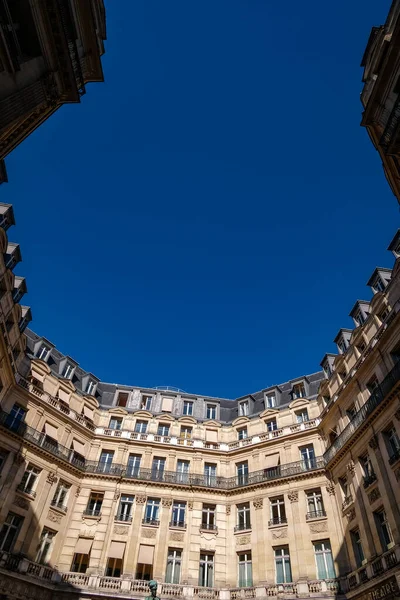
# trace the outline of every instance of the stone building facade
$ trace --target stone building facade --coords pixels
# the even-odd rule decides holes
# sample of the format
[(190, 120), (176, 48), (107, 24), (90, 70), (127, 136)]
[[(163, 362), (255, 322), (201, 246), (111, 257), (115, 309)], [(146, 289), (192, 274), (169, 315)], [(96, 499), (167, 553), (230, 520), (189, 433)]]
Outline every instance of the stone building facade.
[(89, 82), (104, 81), (100, 57), (104, 53), (105, 25), (105, 13), (103, 0), (1, 0), (0, 8), (0, 182), (7, 180), (4, 159), (11, 151), (64, 103), (79, 102)]
[(374, 294), (371, 301), (357, 301), (351, 312), (356, 328), (341, 330), (335, 338), (339, 353), (325, 355), (321, 370), (234, 400), (192, 395), (175, 388), (147, 389), (103, 383), (46, 339), (25, 328), (30, 318), (29, 309), (18, 304), (27, 286), (11, 272), (20, 255), (18, 246), (7, 241), (6, 229), (14, 222), (11, 206), (2, 205), (0, 270), (2, 275), (0, 362), (0, 594), (10, 600), (32, 597), (141, 597), (147, 594), (147, 580), (157, 579), (161, 597), (222, 599), (274, 597), (295, 598), (344, 596), (398, 597), (400, 549), (399, 514), (400, 431), (399, 414), (400, 373), (399, 364), (400, 230), (390, 245), (396, 258), (395, 269), (376, 269), (369, 282)]

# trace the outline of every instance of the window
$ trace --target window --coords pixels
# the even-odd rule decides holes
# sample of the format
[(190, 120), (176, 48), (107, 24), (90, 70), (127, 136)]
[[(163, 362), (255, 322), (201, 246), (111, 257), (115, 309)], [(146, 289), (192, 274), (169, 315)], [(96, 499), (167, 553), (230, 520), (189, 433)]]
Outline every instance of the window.
[(264, 423), (266, 423), (267, 431), (270, 432), (271, 432), (277, 429), (277, 423), (276, 418), (274, 418), (272, 419), (268, 420)]
[(289, 550), (288, 546), (274, 548), (276, 579), (276, 584), (291, 583), (292, 579), (290, 560)]
[(128, 495), (121, 495), (120, 501), (117, 514), (116, 519), (120, 521), (128, 521), (128, 522), (132, 520), (132, 512), (133, 508), (134, 496)]
[(18, 536), (21, 527), (24, 519), (20, 516), (11, 512), (8, 514), (0, 532), (0, 550), (7, 552), (12, 552), (13, 548)]
[(141, 409), (150, 411), (151, 409), (152, 398), (151, 396), (143, 395), (141, 401)]
[(358, 310), (354, 315), (354, 320), (357, 326), (361, 326), (365, 321), (366, 318), (365, 317), (361, 310)]
[(86, 573), (89, 563), (89, 554), (75, 553), (73, 559), (71, 567), (71, 571), (74, 572), (82, 573)]
[(320, 489), (315, 490), (306, 491), (307, 507), (307, 518), (315, 518), (325, 516), (325, 513), (322, 496)]
[(355, 529), (350, 532), (352, 543), (354, 553), (357, 567), (361, 567), (365, 558), (361, 541), (360, 533), (358, 529)]
[(244, 427), (237, 430), (238, 437), (238, 441), (239, 440), (247, 439), (248, 435), (247, 427)]
[(266, 408), (272, 408), (276, 406), (276, 399), (275, 394), (267, 394), (266, 397)]
[(179, 584), (180, 582), (181, 565), (182, 557), (182, 550), (178, 549), (169, 548), (168, 550), (166, 572), (165, 580), (167, 584), (168, 583)]
[(302, 398), (306, 396), (305, 391), (304, 383), (300, 383), (293, 385), (292, 394), (294, 399)]
[(0, 474), (2, 470), (7, 459), (8, 455), (8, 453), (4, 450), (0, 450)]
[(205, 463), (204, 468), (204, 473), (205, 485), (212, 486), (210, 487), (215, 487), (216, 485), (216, 475), (217, 465), (212, 463)]
[(314, 549), (317, 571), (317, 579), (326, 579), (335, 578), (335, 572), (333, 560), (332, 555), (331, 546), (329, 540), (326, 540), (318, 542), (314, 542)]
[(383, 292), (386, 286), (385, 285), (384, 281), (378, 276), (377, 276), (372, 285), (373, 289), (376, 292), (374, 293)]
[(300, 451), (301, 459), (303, 464), (303, 468), (306, 470), (310, 469), (315, 468), (316, 464), (314, 450), (312, 443), (299, 449)]
[(144, 522), (151, 524), (158, 524), (160, 500), (158, 499), (148, 499), (146, 505)]
[(50, 557), (52, 546), (53, 541), (56, 534), (56, 532), (48, 529), (44, 528), (41, 535), (38, 551), (36, 557), (36, 562), (42, 564), (47, 564)]
[(191, 439), (192, 435), (192, 427), (186, 426), (181, 426), (180, 433), (180, 437), (183, 439)]
[(308, 414), (308, 410), (307, 409), (303, 409), (299, 411), (296, 411), (295, 416), (296, 414), (296, 422), (299, 423), (305, 422), (309, 420)]
[(270, 520), (269, 525), (275, 525), (280, 524), (287, 523), (287, 519), (286, 517), (284, 497), (282, 496), (278, 496), (270, 499)]
[(18, 430), (20, 425), (24, 422), (27, 411), (26, 409), (17, 404), (14, 404), (9, 414), (6, 419), (5, 423), (7, 428), (16, 431)]
[(33, 465), (34, 464), (29, 463), (24, 473), (21, 481), (17, 488), (25, 493), (30, 494), (34, 493), (34, 489), (37, 484), (37, 480), (41, 470)]
[(390, 309), (388, 308), (386, 308), (378, 314), (378, 317), (382, 323), (386, 320), (390, 313)]
[(39, 348), (39, 349), (36, 355), (38, 359), (40, 359), (44, 361), (47, 361), (48, 356), (50, 352), (50, 350), (46, 345), (42, 344)]
[(248, 482), (248, 465), (247, 461), (243, 461), (245, 462), (238, 463), (236, 466), (237, 474), (237, 479), (238, 485), (246, 485)]
[(216, 529), (216, 524), (215, 526), (216, 518), (216, 506), (208, 504), (203, 504), (202, 513), (202, 519), (201, 528), (209, 530), (213, 530)]
[(206, 417), (208, 419), (216, 419), (216, 407), (215, 405), (207, 404)]
[(361, 343), (356, 345), (356, 348), (361, 355), (364, 351), (366, 347), (366, 346), (365, 342), (361, 342)]
[(66, 509), (67, 500), (70, 489), (70, 485), (62, 481), (60, 481), (57, 486), (55, 493), (52, 500), (51, 505), (61, 509)]
[(129, 393), (125, 392), (119, 392), (117, 398), (116, 406), (125, 407), (127, 406), (128, 399), (129, 397)]
[(159, 424), (158, 426), (157, 435), (162, 436), (169, 436), (169, 432), (170, 428), (169, 424)]
[(374, 473), (370, 457), (368, 453), (364, 455), (359, 459), (361, 465), (364, 477), (370, 477), (374, 475)]
[(128, 458), (127, 471), (127, 475), (131, 477), (138, 477), (140, 469), (141, 456), (140, 455), (130, 454)]
[(152, 480), (156, 480), (162, 481), (164, 478), (165, 462), (165, 458), (159, 457), (154, 457), (152, 463)]
[(182, 460), (178, 460), (177, 463), (176, 474), (177, 472), (177, 482), (182, 483), (189, 483), (189, 472), (190, 462), (188, 461)]
[(214, 554), (210, 553), (206, 554), (202, 553), (200, 555), (199, 581), (199, 586), (206, 587), (213, 587), (214, 583)]
[(135, 424), (135, 432), (138, 433), (146, 433), (147, 429), (147, 421), (139, 420), (137, 420)]
[(346, 415), (348, 416), (349, 420), (351, 420), (355, 417), (357, 410), (355, 405), (353, 402), (346, 410)]
[(347, 348), (348, 346), (346, 340), (345, 340), (342, 338), (340, 338), (337, 343), (337, 347), (338, 347), (340, 353), (342, 354), (346, 353)]
[(86, 388), (85, 393), (89, 395), (94, 395), (94, 391), (96, 386), (96, 383), (92, 380), (89, 379)]
[(249, 401), (245, 401), (240, 403), (239, 404), (239, 415), (241, 416), (245, 416), (249, 415)]
[(106, 570), (106, 576), (111, 577), (115, 577), (117, 578), (121, 576), (122, 569), (123, 563), (122, 564), (122, 559), (118, 558), (108, 558)]
[(337, 430), (337, 426), (336, 426), (329, 430), (329, 440), (330, 444), (333, 444), (337, 438), (338, 436)]
[(193, 414), (193, 402), (189, 401), (184, 401), (183, 406), (183, 415), (192, 416)]
[(104, 449), (101, 453), (99, 463), (99, 472), (106, 473), (112, 472), (111, 471), (111, 466), (113, 461), (114, 453), (113, 451), (105, 450)]
[(375, 520), (383, 551), (385, 551), (389, 548), (393, 541), (391, 530), (390, 526), (388, 522), (385, 510), (384, 509), (374, 512), (374, 516)]
[(374, 376), (367, 382), (366, 387), (367, 389), (370, 393), (371, 394), (375, 391), (379, 384), (376, 376)]
[(250, 587), (253, 585), (252, 572), (252, 563), (251, 552), (250, 551), (243, 553), (238, 554), (238, 587)]
[(400, 441), (397, 433), (395, 428), (392, 427), (384, 432), (384, 438), (386, 446), (390, 459), (398, 457), (400, 453)]
[(68, 379), (70, 379), (72, 376), (74, 369), (74, 368), (71, 364), (67, 363), (66, 363), (63, 369), (62, 373), (62, 377)]
[(250, 512), (250, 503), (245, 503), (243, 504), (237, 505), (237, 525), (236, 530), (242, 530), (251, 529)]
[(349, 488), (347, 478), (346, 476), (341, 476), (343, 477), (339, 477), (339, 483), (344, 499), (349, 498), (350, 496)]
[(180, 502), (174, 501), (172, 509), (172, 515), (171, 526), (180, 527), (185, 527), (186, 523), (185, 522), (186, 502)]
[(115, 417), (111, 417), (109, 424), (109, 428), (112, 429), (117, 430), (121, 430), (122, 426), (122, 418)]
[(88, 504), (85, 513), (92, 516), (100, 516), (101, 512), (102, 505), (103, 499), (103, 493), (98, 493), (92, 492), (89, 498)]

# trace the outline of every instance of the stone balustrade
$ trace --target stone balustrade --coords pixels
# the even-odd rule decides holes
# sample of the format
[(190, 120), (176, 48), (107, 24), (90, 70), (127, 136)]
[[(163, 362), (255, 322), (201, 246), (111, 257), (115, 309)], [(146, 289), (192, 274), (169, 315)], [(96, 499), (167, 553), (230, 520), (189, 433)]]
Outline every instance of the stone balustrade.
[(348, 575), (345, 580), (342, 581), (342, 587), (345, 592), (352, 590), (372, 579), (386, 572), (400, 563), (400, 545), (397, 545), (384, 553), (367, 561), (359, 568)]

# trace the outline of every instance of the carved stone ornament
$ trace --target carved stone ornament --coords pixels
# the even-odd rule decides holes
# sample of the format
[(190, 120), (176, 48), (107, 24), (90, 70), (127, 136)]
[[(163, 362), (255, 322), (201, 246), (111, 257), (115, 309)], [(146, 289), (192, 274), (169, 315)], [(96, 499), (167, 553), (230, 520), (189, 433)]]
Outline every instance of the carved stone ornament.
[(46, 481), (52, 485), (57, 482), (57, 478), (55, 472), (51, 471), (50, 471), (47, 476)]
[(189, 511), (193, 510), (193, 501), (189, 501), (188, 504), (188, 510), (191, 510)]
[(163, 498), (161, 501), (163, 507), (170, 508), (172, 505), (172, 499), (168, 498)]
[(26, 499), (22, 497), (17, 495), (14, 499), (13, 504), (25, 510), (28, 510), (29, 508), (29, 501)]
[(309, 524), (310, 530), (313, 533), (321, 533), (327, 531), (328, 531), (328, 526), (327, 522), (320, 522), (316, 523), (311, 523)]
[(348, 521), (349, 522), (350, 522), (354, 519), (356, 515), (355, 510), (354, 508), (351, 508), (345, 515)]
[(399, 422), (400, 420), (400, 407), (395, 413), (395, 417)]
[(130, 528), (125, 526), (119, 525), (114, 525), (114, 531), (113, 529), (114, 534), (121, 535), (128, 535), (129, 529)]
[(180, 532), (171, 532), (171, 533), (169, 537), (171, 541), (182, 542), (184, 541), (184, 534)]
[(350, 476), (350, 477), (354, 477), (355, 473), (355, 466), (354, 461), (351, 460), (348, 464), (347, 463), (346, 469)]
[(141, 505), (146, 503), (146, 496), (136, 496), (136, 504), (137, 504)]
[(291, 503), (298, 502), (298, 491), (292, 491), (288, 493), (288, 498)]
[(288, 534), (288, 532), (287, 528), (281, 528), (283, 529), (278, 529), (272, 530), (272, 538), (275, 539), (279, 539), (286, 538)]
[(229, 515), (231, 514), (231, 505), (226, 505), (226, 514)]
[(142, 530), (141, 535), (144, 538), (155, 538), (157, 534), (157, 530), (155, 529), (147, 529), (147, 528)]
[(79, 488), (78, 486), (75, 493), (76, 497), (79, 497), (81, 490), (80, 486)]
[(369, 502), (371, 504), (373, 503), (380, 498), (381, 498), (381, 494), (379, 488), (377, 487), (375, 488), (374, 488), (368, 496)]
[(378, 441), (378, 437), (375, 435), (370, 439), (369, 444), (370, 448), (374, 450), (378, 449), (379, 446)]
[(247, 545), (251, 543), (251, 536), (249, 535), (241, 535), (243, 536), (238, 536), (236, 539), (236, 545)]
[(25, 461), (25, 459), (23, 455), (19, 453), (18, 452), (15, 456), (14, 460), (14, 464), (15, 464), (18, 466), (22, 465)]
[(120, 495), (120, 491), (118, 490), (116, 490), (114, 494), (114, 499), (115, 501), (119, 499)]
[(257, 498), (253, 500), (253, 505), (256, 510), (262, 509), (263, 507), (263, 498)]
[(49, 520), (55, 523), (60, 523), (62, 518), (62, 515), (55, 512), (51, 510), (50, 509), (47, 516), (48, 520)]
[(326, 489), (329, 495), (335, 495), (335, 486), (333, 482), (330, 482), (326, 487)]

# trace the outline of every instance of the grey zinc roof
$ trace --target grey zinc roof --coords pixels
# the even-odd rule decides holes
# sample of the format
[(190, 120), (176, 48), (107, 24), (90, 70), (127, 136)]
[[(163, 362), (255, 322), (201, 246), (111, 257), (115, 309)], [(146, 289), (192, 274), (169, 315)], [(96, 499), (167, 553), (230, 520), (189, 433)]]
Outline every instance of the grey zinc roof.
[[(59, 377), (60, 363), (63, 359), (69, 360), (76, 366), (71, 381), (79, 392), (83, 393), (83, 378), (88, 375), (98, 382), (96, 390), (96, 397), (100, 405), (105, 408), (110, 408), (113, 404), (116, 391), (130, 391), (134, 389), (140, 389), (144, 392), (154, 392), (154, 388), (148, 388), (137, 386), (128, 386), (103, 382), (91, 373), (82, 369), (76, 361), (56, 349), (47, 339), (38, 335), (30, 329), (26, 329), (27, 343), (27, 358), (32, 358), (42, 343), (47, 344), (50, 350), (47, 363), (55, 376)], [(186, 398), (212, 400), (218, 402), (220, 406), (220, 422), (230, 422), (238, 417), (238, 407), (239, 401), (248, 398), (253, 402), (251, 413), (252, 416), (259, 414), (265, 409), (264, 398), (265, 392), (279, 387), (280, 393), (277, 409), (285, 407), (293, 400), (291, 392), (293, 383), (303, 379), (307, 380), (309, 388), (308, 398), (316, 397), (321, 381), (325, 378), (322, 370), (310, 375), (298, 377), (281, 384), (267, 387), (261, 390), (233, 400), (188, 393), (181, 395)]]

